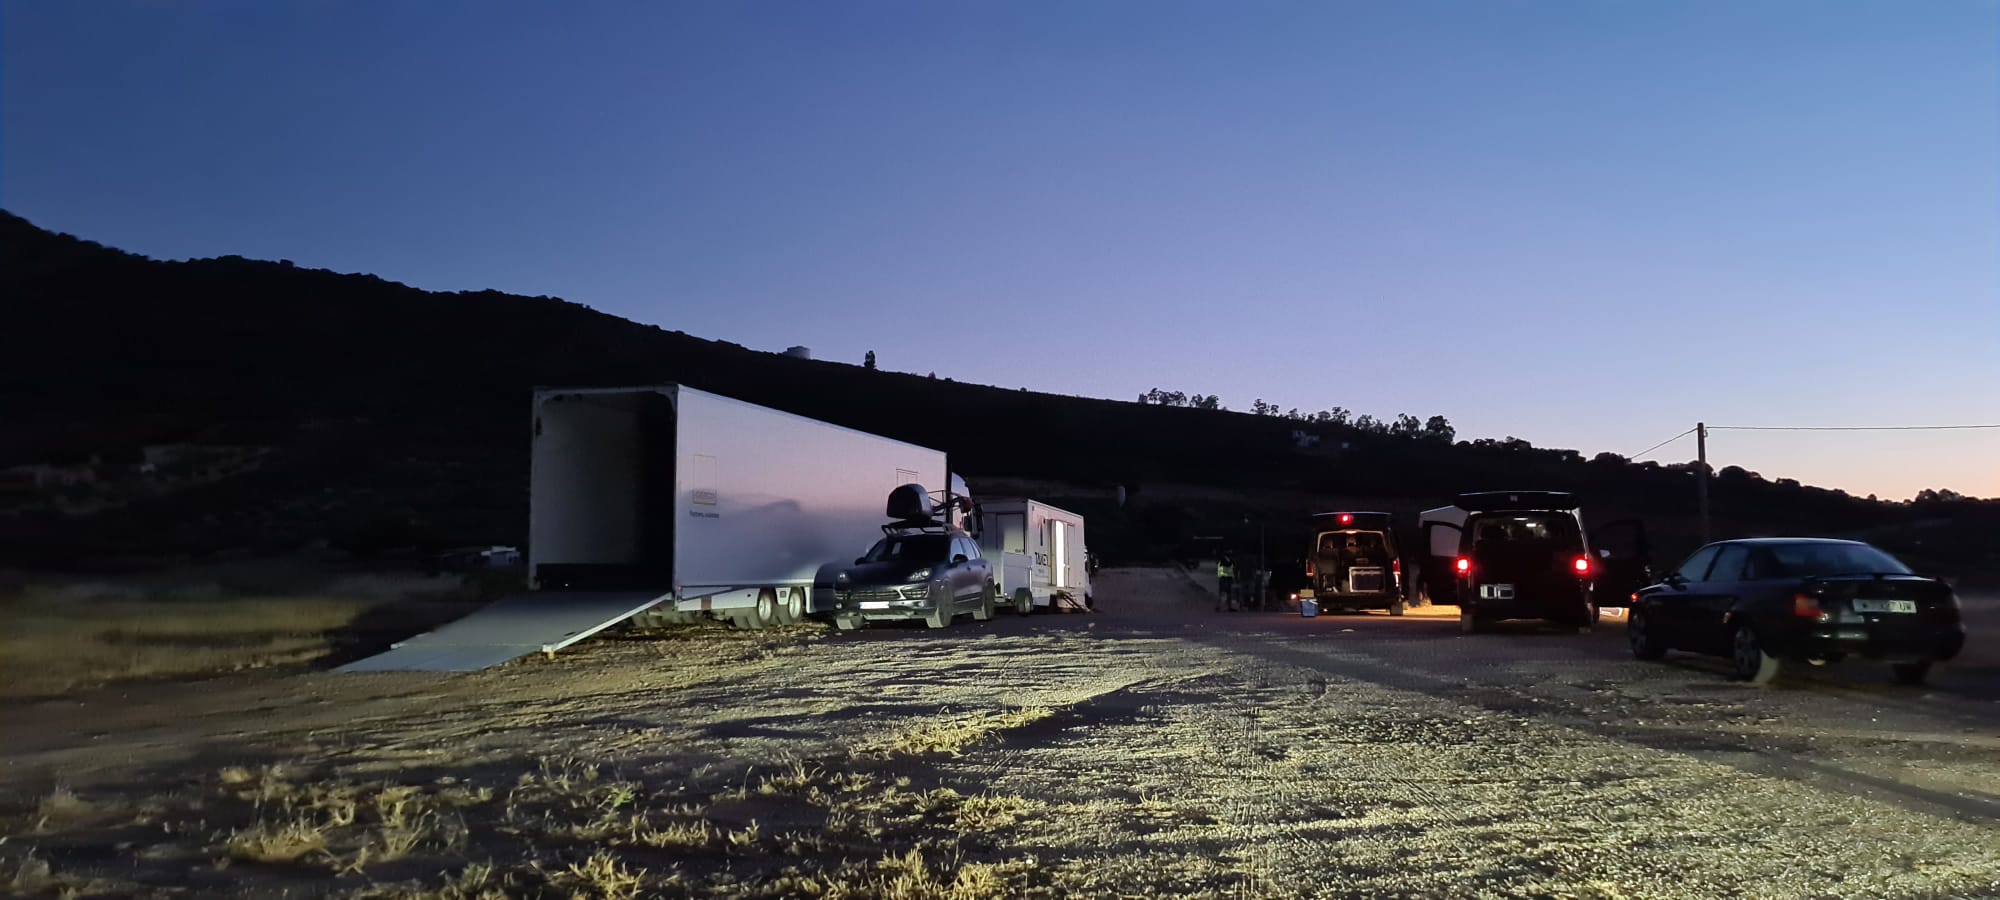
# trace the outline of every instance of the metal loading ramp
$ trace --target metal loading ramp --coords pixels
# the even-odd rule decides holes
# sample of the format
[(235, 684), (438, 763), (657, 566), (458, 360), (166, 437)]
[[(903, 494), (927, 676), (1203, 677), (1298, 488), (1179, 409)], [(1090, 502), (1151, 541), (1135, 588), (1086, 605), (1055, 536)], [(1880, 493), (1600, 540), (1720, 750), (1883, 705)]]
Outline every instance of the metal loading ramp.
[(535, 652), (552, 653), (584, 639), (639, 612), (671, 599), (671, 594), (649, 593), (548, 592), (508, 596), (438, 629), (393, 645), (389, 651), (336, 668), (337, 672), (420, 671), (459, 672), (477, 671)]

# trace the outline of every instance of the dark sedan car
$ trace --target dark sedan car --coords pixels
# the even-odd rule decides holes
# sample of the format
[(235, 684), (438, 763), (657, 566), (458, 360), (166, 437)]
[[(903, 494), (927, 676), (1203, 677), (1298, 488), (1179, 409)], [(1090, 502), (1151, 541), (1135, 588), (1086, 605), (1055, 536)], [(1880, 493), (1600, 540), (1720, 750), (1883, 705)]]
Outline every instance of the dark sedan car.
[(1958, 600), (1949, 586), (1937, 579), (1917, 575), (1890, 554), (1862, 542), (1821, 539), (1752, 539), (1714, 543), (1700, 549), (1662, 582), (1635, 593), (1627, 634), (1635, 657), (1657, 661), (1670, 649), (1729, 657), (1739, 678), (1759, 683), (1770, 682), (1786, 661), (1834, 662), (1850, 656), (1889, 662), (1898, 681), (1914, 684), (1924, 681), (1933, 663), (1957, 656), (1965, 639)]

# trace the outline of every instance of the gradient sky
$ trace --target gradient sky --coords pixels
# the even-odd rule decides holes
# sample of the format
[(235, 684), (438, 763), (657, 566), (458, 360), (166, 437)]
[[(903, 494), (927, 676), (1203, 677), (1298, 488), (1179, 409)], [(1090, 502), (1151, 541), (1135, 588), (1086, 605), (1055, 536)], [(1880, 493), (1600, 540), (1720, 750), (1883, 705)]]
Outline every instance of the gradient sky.
[[(1464, 437), (1519, 435), (1539, 445), (1631, 453), (1703, 420), (1732, 426), (2000, 423), (2000, 3), (1993, 0), (1587, 0), (1338, 3), (976, 2), (627, 3), (9, 0), (0, 14), (0, 204), (45, 226), (161, 258), (238, 254), (375, 274), (422, 287), (559, 295), (628, 318), (768, 350), (808, 344), (818, 356), (973, 381), (1127, 400), (1154, 386), (1290, 407), (1449, 416)], [(2000, 497), (2000, 432), (1717, 434), (1713, 462), (1896, 499), (1930, 486)], [(1658, 455), (1690, 459), (1691, 438)]]

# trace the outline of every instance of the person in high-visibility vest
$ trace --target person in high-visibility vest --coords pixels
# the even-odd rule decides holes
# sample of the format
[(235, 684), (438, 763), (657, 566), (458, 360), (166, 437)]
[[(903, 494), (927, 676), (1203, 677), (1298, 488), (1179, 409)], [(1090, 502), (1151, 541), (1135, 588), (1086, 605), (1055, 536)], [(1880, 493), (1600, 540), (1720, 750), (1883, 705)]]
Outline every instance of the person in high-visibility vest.
[(1219, 613), (1227, 608), (1233, 608), (1232, 595), (1235, 577), (1235, 568), (1232, 558), (1225, 553), (1218, 561), (1217, 572), (1219, 589), (1216, 609)]

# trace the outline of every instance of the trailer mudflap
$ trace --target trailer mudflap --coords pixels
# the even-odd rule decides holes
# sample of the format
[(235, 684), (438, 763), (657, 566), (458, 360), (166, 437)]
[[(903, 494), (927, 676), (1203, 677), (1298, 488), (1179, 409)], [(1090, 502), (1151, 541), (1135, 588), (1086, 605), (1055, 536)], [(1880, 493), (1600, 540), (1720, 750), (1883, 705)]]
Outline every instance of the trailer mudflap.
[(649, 592), (536, 592), (503, 598), (433, 631), (396, 644), (389, 651), (336, 668), (337, 672), (417, 671), (456, 672), (476, 671), (536, 652), (551, 654), (672, 598), (672, 594)]

